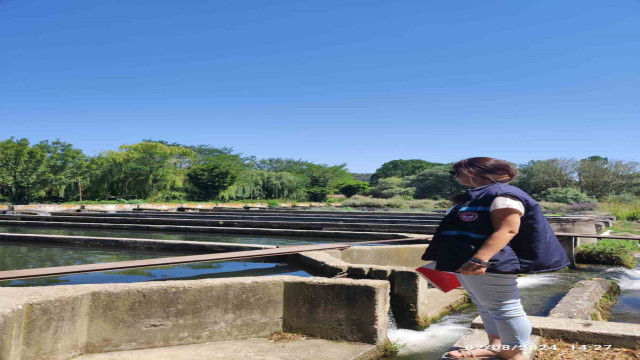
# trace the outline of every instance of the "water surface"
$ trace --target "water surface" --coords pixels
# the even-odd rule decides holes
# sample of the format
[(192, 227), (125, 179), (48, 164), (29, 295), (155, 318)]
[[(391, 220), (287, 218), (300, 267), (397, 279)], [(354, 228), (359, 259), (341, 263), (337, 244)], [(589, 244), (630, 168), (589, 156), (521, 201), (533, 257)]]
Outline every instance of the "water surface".
[(0, 226), (0, 233), (10, 233), (81, 236), (102, 237), (139, 238), (149, 239), (170, 240), (179, 240), (213, 242), (270, 245), (293, 245), (323, 243), (340, 242), (345, 242), (349, 239), (304, 237), (271, 236), (249, 235), (221, 234), (196, 233), (188, 232), (173, 232), (122, 230), (79, 228), (70, 228), (30, 226)]

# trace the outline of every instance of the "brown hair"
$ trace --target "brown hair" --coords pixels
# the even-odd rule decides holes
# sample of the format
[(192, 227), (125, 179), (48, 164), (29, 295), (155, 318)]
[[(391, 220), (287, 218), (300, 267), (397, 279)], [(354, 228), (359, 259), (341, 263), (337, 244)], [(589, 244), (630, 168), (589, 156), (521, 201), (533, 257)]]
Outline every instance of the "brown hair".
[(517, 176), (518, 172), (515, 168), (506, 161), (488, 157), (475, 157), (459, 161), (453, 165), (453, 169), (458, 173), (463, 173), (471, 177), (486, 178), (494, 182), (508, 183)]
[[(488, 179), (495, 183), (507, 183), (511, 181), (516, 177), (518, 173), (517, 169), (507, 162), (503, 160), (487, 157), (474, 157), (459, 161), (452, 166), (452, 169), (457, 173), (462, 173), (472, 177)], [(464, 201), (465, 194), (460, 194), (452, 196), (452, 200), (455, 204)]]

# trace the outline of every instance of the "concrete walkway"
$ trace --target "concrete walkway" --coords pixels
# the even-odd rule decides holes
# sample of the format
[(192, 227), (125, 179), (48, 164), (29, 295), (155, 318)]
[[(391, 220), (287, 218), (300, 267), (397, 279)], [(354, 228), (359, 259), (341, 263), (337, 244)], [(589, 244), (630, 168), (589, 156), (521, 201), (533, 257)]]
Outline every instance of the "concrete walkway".
[(448, 313), (451, 309), (461, 305), (467, 302), (467, 298), (463, 291), (456, 289), (446, 293), (443, 292), (438, 289), (433, 288), (426, 290), (427, 304), (427, 312), (426, 316), (429, 318), (436, 318)]
[(75, 360), (204, 360), (216, 359), (237, 360), (332, 360), (360, 360), (370, 357), (377, 349), (376, 345), (332, 341), (320, 339), (308, 339), (289, 342), (283, 342), (275, 343), (263, 338), (198, 344), (124, 351), (111, 352), (96, 354), (86, 354), (72, 359)]

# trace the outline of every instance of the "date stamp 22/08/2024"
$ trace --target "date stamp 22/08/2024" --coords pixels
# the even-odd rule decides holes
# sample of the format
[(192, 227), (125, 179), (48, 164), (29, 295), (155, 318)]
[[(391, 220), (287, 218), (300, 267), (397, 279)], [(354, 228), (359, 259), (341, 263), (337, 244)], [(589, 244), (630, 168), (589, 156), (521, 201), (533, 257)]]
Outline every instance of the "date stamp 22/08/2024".
[[(516, 348), (524, 350), (551, 351), (555, 351), (559, 350), (557, 345), (546, 345), (534, 345), (514, 346), (516, 347), (505, 345), (500, 346), (496, 346), (488, 345), (479, 347), (470, 345), (465, 346), (465, 350), (484, 349), (496, 352), (503, 350), (511, 350)], [(590, 345), (576, 344), (571, 344), (571, 350), (584, 351), (605, 351), (611, 349), (612, 345), (588, 344)]]

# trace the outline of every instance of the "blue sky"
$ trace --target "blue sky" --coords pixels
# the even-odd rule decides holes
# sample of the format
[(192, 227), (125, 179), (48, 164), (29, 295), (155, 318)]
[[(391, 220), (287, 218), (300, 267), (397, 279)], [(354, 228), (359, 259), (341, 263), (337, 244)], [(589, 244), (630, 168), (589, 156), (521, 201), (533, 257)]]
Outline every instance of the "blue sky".
[(0, 0), (0, 139), (23, 136), (33, 141), (60, 138), (92, 155), (149, 137), (187, 144), (207, 144), (231, 147), (247, 156), (300, 158), (320, 163), (346, 163), (352, 172), (372, 172), (386, 161), (403, 158), (447, 162), (473, 156), (493, 156), (518, 163), (555, 157), (585, 157), (596, 154), (624, 160), (640, 160), (640, 0), (495, 1), (485, 0), (354, 0), (350, 1), (318, 0), (170, 0)]

